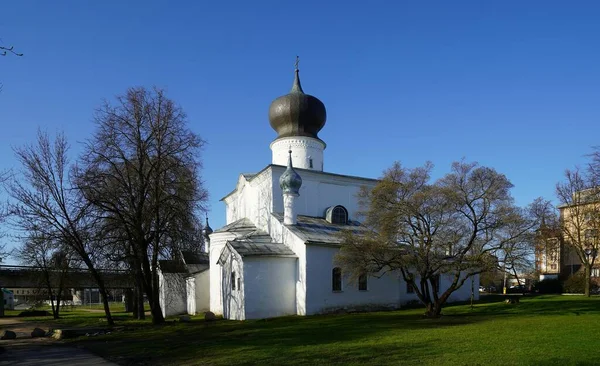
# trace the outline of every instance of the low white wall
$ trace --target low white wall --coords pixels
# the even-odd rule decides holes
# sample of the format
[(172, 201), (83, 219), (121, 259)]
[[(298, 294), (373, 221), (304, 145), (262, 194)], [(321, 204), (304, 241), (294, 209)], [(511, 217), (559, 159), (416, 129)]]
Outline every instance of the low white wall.
[(175, 315), (183, 314), (187, 313), (187, 307), (186, 284), (185, 278), (183, 274), (160, 273), (159, 276), (160, 306), (164, 317)]
[(187, 307), (187, 313), (190, 315), (196, 315), (197, 311), (196, 310), (196, 295), (195, 297), (196, 289), (195, 277), (189, 277), (187, 278), (186, 279), (186, 285)]
[(246, 319), (255, 319), (275, 317), (279, 316), (296, 314), (296, 290), (297, 258), (269, 257), (246, 257), (244, 260), (244, 282)]
[(209, 311), (210, 305), (210, 273), (208, 269), (204, 271), (196, 274), (195, 277), (195, 290), (196, 308), (196, 312), (205, 312)]

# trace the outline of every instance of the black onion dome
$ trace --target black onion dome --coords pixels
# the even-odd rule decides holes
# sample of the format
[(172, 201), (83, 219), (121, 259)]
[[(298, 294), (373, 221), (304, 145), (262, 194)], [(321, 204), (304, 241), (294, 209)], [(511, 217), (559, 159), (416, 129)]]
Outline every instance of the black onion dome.
[(209, 224), (208, 219), (208, 215), (206, 218), (206, 224), (202, 230), (202, 234), (205, 239), (208, 240), (209, 240), (209, 235), (213, 233), (213, 231)]
[(271, 127), (278, 133), (278, 138), (294, 136), (305, 136), (318, 138), (318, 132), (324, 127), (326, 120), (326, 110), (324, 105), (318, 98), (304, 93), (302, 89), (299, 77), (299, 71), (296, 67), (293, 86), (289, 94), (279, 97), (272, 102), (269, 111), (269, 118)]
[(299, 195), (299, 191), (301, 187), (302, 183), (302, 179), (298, 173), (293, 169), (292, 157), (291, 156), (292, 151), (290, 149), (288, 160), (288, 164), (286, 169), (279, 179), (280, 187), (284, 194), (290, 194)]

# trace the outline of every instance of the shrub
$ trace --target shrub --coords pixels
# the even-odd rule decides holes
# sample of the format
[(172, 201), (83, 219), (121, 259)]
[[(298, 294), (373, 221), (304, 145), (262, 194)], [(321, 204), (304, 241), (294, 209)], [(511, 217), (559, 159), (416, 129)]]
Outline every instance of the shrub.
[[(582, 270), (572, 275), (566, 280), (564, 281), (563, 286), (564, 291), (568, 293), (584, 293), (585, 289), (585, 283), (586, 279), (583, 270)], [(592, 282), (590, 288), (591, 291), (594, 291), (597, 286), (596, 284)]]
[(558, 279), (546, 279), (536, 283), (534, 287), (534, 291), (541, 294), (554, 294), (563, 292), (563, 287), (561, 283)]

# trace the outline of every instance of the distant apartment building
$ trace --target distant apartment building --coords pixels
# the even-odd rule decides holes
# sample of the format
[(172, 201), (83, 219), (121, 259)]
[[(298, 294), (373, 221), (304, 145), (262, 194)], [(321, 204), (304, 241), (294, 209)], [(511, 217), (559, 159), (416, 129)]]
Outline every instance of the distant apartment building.
[(552, 225), (542, 224), (537, 234), (535, 257), (535, 268), (540, 280), (549, 279), (556, 279), (565, 280), (572, 275), (583, 269), (582, 257), (590, 262), (594, 262), (591, 272), (592, 281), (600, 283), (600, 262), (597, 257), (600, 244), (600, 201), (596, 192), (592, 193), (588, 190), (579, 192), (574, 196), (572, 203), (559, 206), (559, 223)]

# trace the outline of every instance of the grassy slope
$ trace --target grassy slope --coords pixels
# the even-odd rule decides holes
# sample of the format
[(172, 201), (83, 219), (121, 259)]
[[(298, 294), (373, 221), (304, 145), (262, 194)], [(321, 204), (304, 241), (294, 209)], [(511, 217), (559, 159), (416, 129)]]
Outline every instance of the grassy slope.
[(77, 342), (102, 355), (123, 364), (172, 364), (209, 365), (300, 364), (305, 365), (328, 364), (353, 365), (419, 364), (434, 365), (519, 365), (577, 364), (591, 365), (600, 363), (600, 348), (598, 344), (600, 333), (600, 297), (589, 299), (577, 296), (546, 296), (525, 299), (518, 305), (508, 305), (496, 302), (476, 305), (473, 311), (466, 305), (448, 307), (441, 319), (434, 320), (422, 319), (418, 309), (376, 313), (283, 318), (244, 322), (224, 321), (208, 324), (197, 318), (191, 323), (175, 323), (157, 328), (148, 326), (100, 337), (81, 339)]

